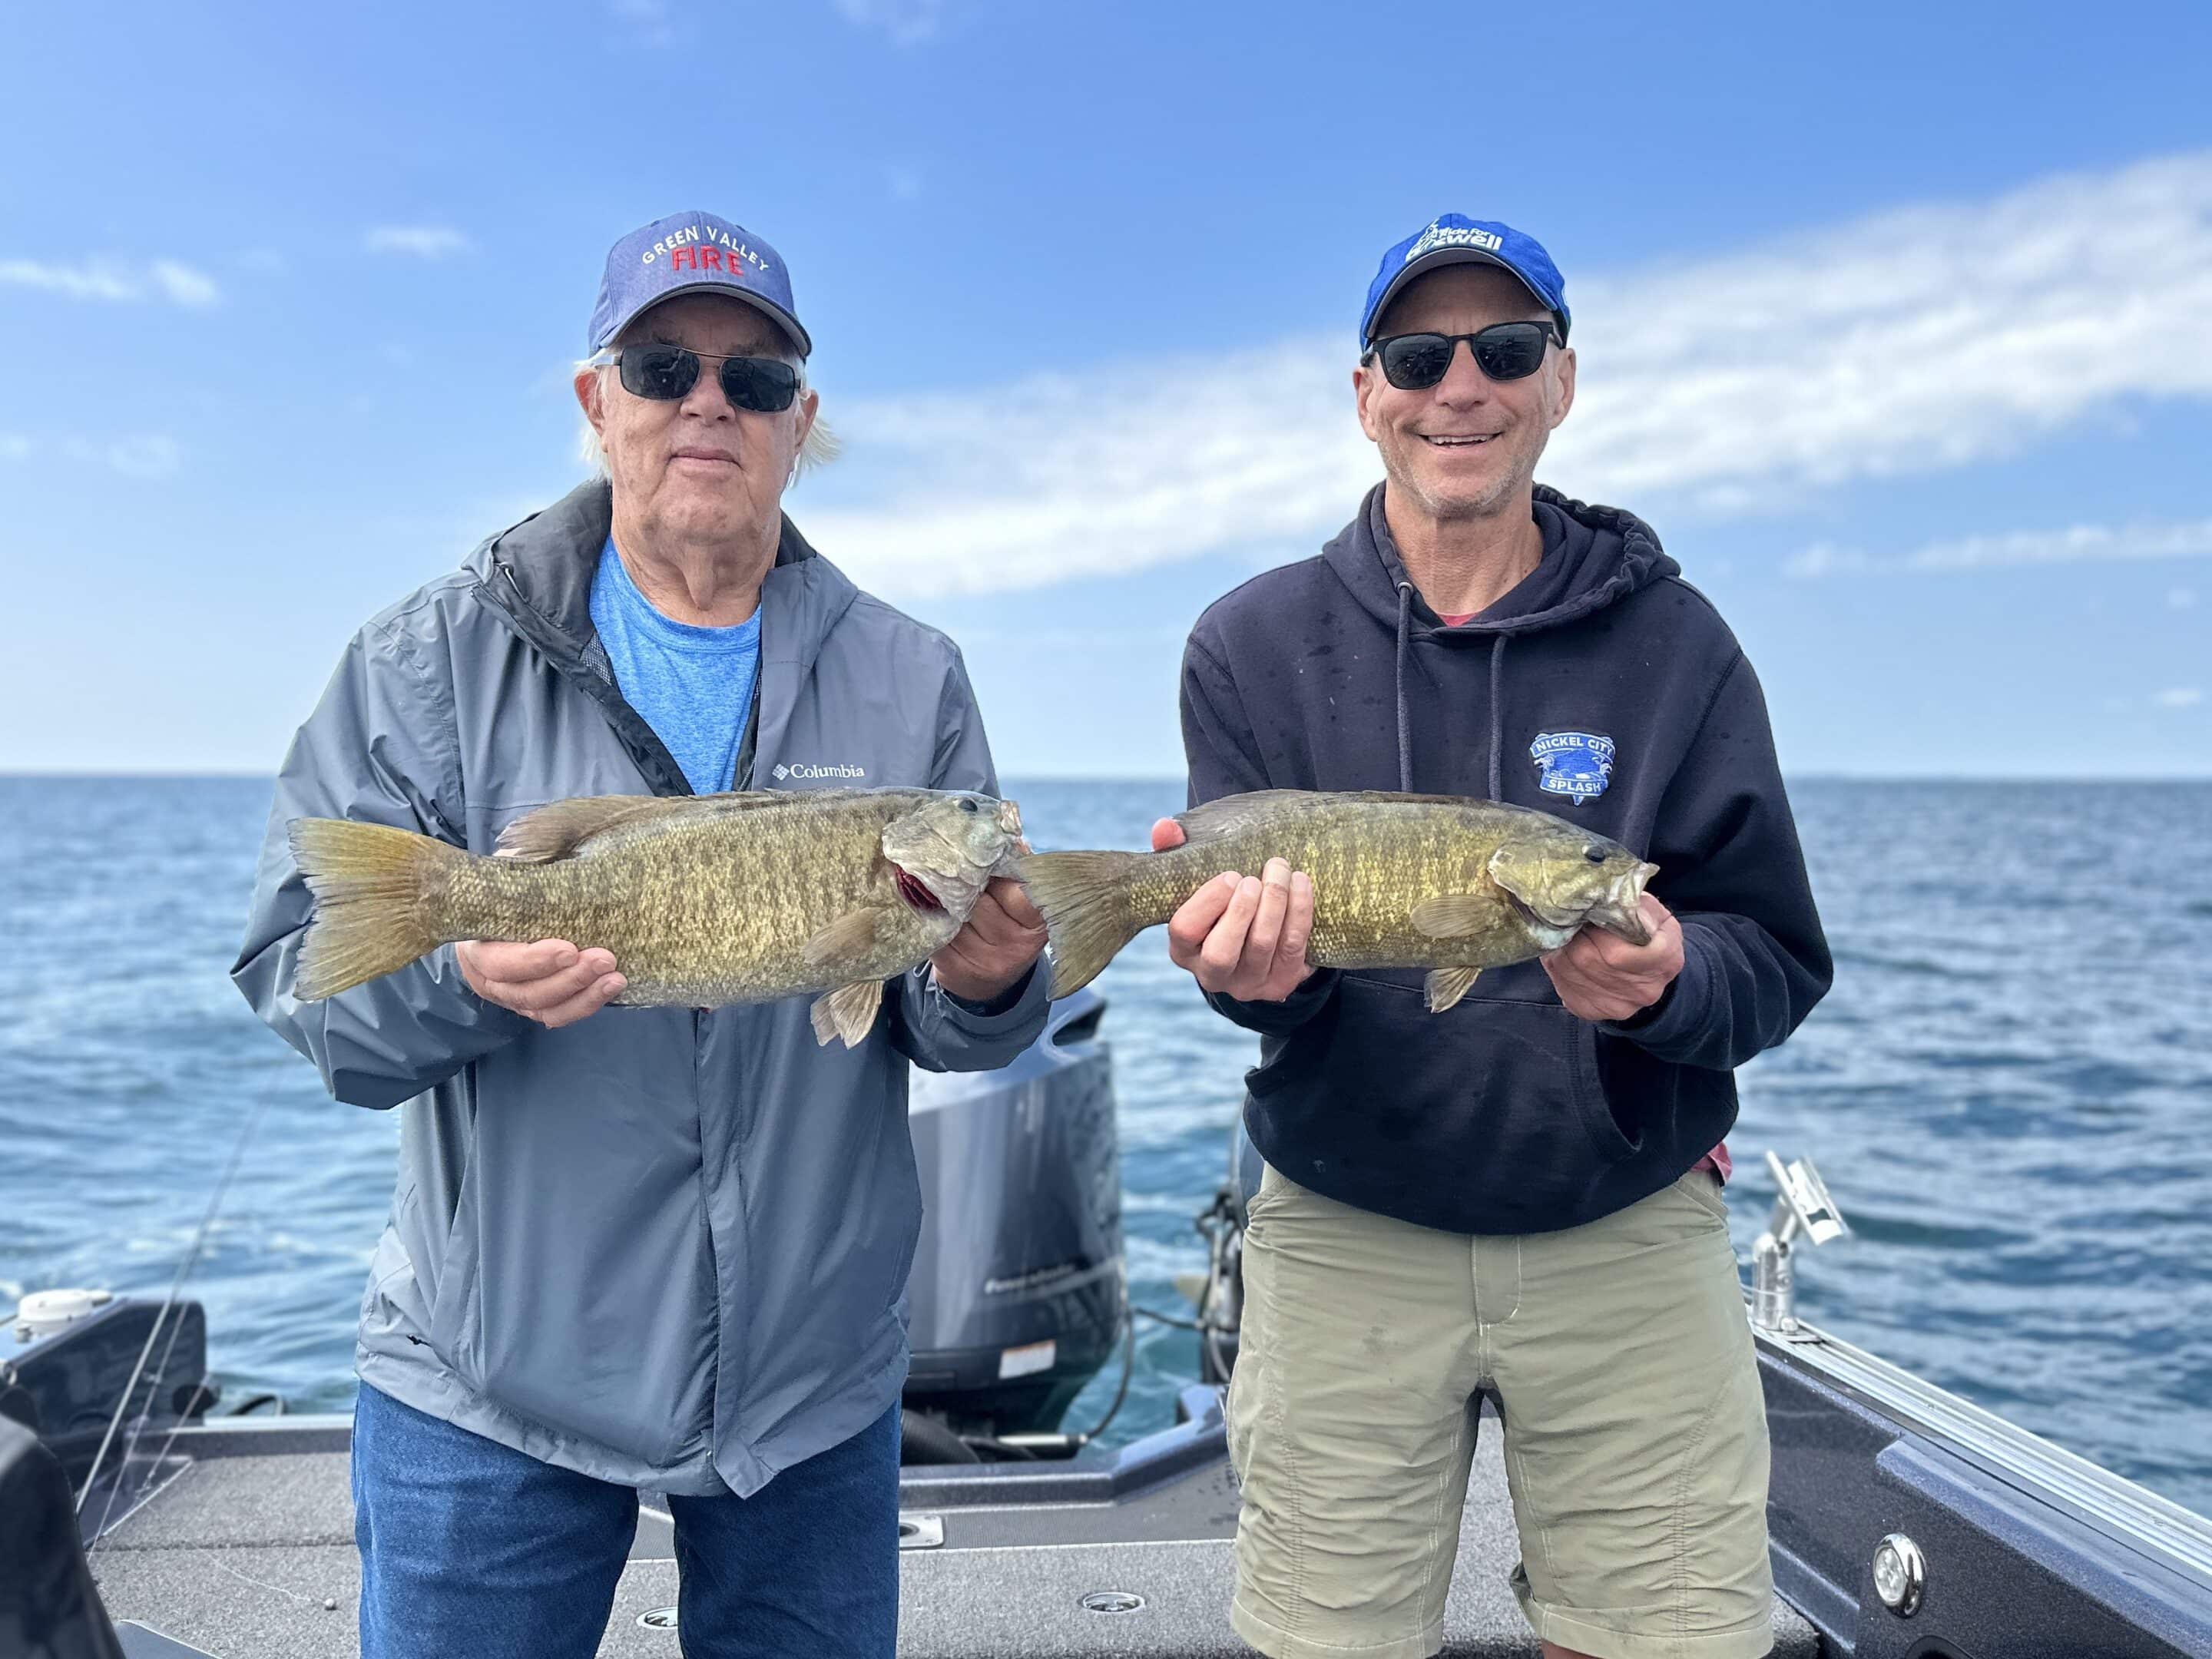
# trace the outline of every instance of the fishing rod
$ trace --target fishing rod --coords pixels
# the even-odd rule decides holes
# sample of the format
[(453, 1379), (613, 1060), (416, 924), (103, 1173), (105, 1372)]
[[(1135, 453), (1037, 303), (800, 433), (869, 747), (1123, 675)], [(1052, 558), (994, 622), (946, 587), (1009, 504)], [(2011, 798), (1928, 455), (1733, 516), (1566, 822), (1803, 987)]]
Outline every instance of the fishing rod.
[[(255, 1131), (278, 1091), (273, 1081), (243, 1124), (200, 1222), (180, 1262), (106, 1428), (76, 1503), (76, 1512), (81, 1516), (161, 1333), (204, 1247), (205, 1242)], [(155, 1388), (149, 1384), (146, 1398), (125, 1444), (115, 1481), (88, 1549), (96, 1548), (106, 1532), (131, 1460), (151, 1413)], [(181, 1310), (169, 1328), (168, 1342), (155, 1376), (166, 1376), (177, 1340), (185, 1322)], [(167, 1457), (185, 1419), (181, 1413), (154, 1462), (155, 1470)], [(143, 1498), (154, 1476), (150, 1470), (136, 1496)]]

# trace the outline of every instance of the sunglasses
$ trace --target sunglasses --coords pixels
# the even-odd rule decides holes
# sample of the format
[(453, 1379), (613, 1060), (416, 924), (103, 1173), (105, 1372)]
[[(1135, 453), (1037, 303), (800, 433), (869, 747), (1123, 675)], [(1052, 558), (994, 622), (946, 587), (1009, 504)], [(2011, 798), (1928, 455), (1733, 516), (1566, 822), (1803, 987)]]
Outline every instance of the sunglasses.
[(1438, 384), (1447, 373), (1460, 341), (1468, 342), (1477, 366), (1491, 380), (1504, 381), (1525, 378), (1537, 372), (1550, 343), (1565, 343), (1553, 323), (1536, 321), (1510, 321), (1493, 325), (1470, 334), (1414, 333), (1389, 337), (1373, 342), (1366, 360), (1379, 356), (1385, 377), (1392, 386), (1402, 390), (1426, 389)]
[(720, 385), (731, 404), (738, 409), (758, 412), (777, 412), (791, 407), (799, 386), (799, 373), (792, 366), (776, 359), (750, 356), (714, 356), (671, 343), (626, 346), (614, 355), (623, 386), (634, 395), (653, 400), (677, 400), (687, 395), (696, 385), (703, 360), (720, 362)]

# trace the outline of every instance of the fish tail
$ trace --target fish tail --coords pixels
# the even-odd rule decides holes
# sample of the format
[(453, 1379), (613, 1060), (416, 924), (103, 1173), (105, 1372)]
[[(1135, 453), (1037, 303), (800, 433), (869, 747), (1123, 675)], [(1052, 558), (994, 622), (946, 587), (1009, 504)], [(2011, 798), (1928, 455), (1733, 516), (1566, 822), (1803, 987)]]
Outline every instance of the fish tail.
[(1017, 874), (1046, 920), (1053, 959), (1052, 995), (1061, 998), (1088, 984), (1149, 921), (1133, 914), (1133, 875), (1144, 855), (1120, 851), (1070, 851), (1022, 855), (1016, 860)]
[(422, 900), (431, 874), (467, 861), (469, 854), (437, 840), (392, 826), (325, 818), (301, 818), (289, 823), (289, 837), (293, 856), (317, 902), (295, 970), (294, 996), (303, 1002), (322, 1000), (406, 965), (446, 941)]

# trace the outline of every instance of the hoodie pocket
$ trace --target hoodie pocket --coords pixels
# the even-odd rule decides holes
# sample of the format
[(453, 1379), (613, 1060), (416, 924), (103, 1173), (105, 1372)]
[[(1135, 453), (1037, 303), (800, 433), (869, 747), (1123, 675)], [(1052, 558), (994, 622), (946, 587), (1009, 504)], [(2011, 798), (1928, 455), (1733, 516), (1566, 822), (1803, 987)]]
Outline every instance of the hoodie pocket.
[(1554, 1001), (1471, 996), (1440, 1015), (1427, 1012), (1419, 972), (1345, 973), (1329, 1007), (1269, 1049), (1249, 1078), (1261, 1152), (1294, 1180), (1352, 1202), (1364, 1196), (1406, 1219), (1463, 1231), (1512, 1231), (1577, 1209), (1613, 1166), (1639, 1151), (1610, 1112), (1598, 1071), (1595, 1028)]

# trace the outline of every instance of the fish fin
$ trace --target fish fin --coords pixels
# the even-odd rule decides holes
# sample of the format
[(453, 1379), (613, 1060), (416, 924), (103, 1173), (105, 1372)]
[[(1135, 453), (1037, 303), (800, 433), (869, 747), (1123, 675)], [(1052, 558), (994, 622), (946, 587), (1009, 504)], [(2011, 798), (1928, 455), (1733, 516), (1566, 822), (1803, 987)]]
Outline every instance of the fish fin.
[(1496, 904), (1477, 894), (1452, 893), (1431, 896), (1417, 902), (1411, 910), (1410, 922), (1418, 932), (1434, 939), (1461, 937), (1480, 932), (1496, 916)]
[(316, 902), (295, 967), (292, 994), (301, 1001), (320, 1000), (410, 963), (447, 940), (422, 904), (426, 877), (442, 867), (464, 863), (471, 856), (461, 849), (410, 830), (383, 824), (313, 817), (292, 820), (288, 831), (293, 857)]
[(875, 1021), (882, 1000), (883, 981), (870, 980), (848, 983), (817, 998), (811, 1006), (810, 1019), (819, 1047), (827, 1045), (834, 1036), (842, 1039), (848, 1048), (856, 1048), (866, 1037)]
[(1070, 851), (1018, 855), (1014, 872), (1046, 920), (1052, 955), (1052, 997), (1064, 997), (1090, 982), (1136, 933), (1158, 918), (1138, 919), (1130, 914), (1131, 879), (1145, 855), (1120, 851)]
[(1348, 791), (1328, 793), (1331, 800), (1372, 805), (1446, 805), (1464, 808), (1486, 808), (1516, 815), (1530, 815), (1534, 810), (1513, 806), (1503, 802), (1468, 796), (1396, 791)]
[(1317, 799), (1316, 792), (1287, 789), (1271, 789), (1223, 797), (1191, 808), (1174, 818), (1183, 829), (1186, 846), (1233, 836), (1269, 814), (1294, 807), (1310, 807)]
[(1468, 797), (1386, 791), (1314, 791), (1294, 789), (1270, 789), (1219, 798), (1176, 815), (1176, 821), (1184, 828), (1186, 844), (1236, 835), (1276, 813), (1343, 805), (1437, 806), (1489, 810), (1520, 817), (1543, 817), (1531, 810)]
[(873, 945), (877, 936), (878, 912), (874, 908), (862, 907), (848, 912), (824, 926), (807, 939), (801, 951), (802, 959), (808, 967), (820, 967), (837, 961), (840, 957), (863, 954)]
[(1427, 975), (1425, 984), (1427, 1008), (1432, 1013), (1440, 1013), (1455, 1006), (1473, 986), (1481, 970), (1474, 966), (1437, 969)]
[(1541, 816), (1528, 810), (1465, 797), (1380, 791), (1313, 791), (1296, 789), (1270, 789), (1222, 797), (1188, 809), (1174, 819), (1183, 828), (1186, 846), (1236, 836), (1281, 814), (1342, 805), (1443, 806), (1462, 809), (1489, 809), (1516, 815)]
[(602, 848), (590, 845), (620, 830), (638, 829), (682, 816), (714, 816), (787, 804), (805, 798), (798, 793), (774, 791), (748, 791), (693, 796), (594, 796), (558, 800), (518, 817), (501, 832), (495, 848), (500, 855), (536, 863), (580, 855)]

